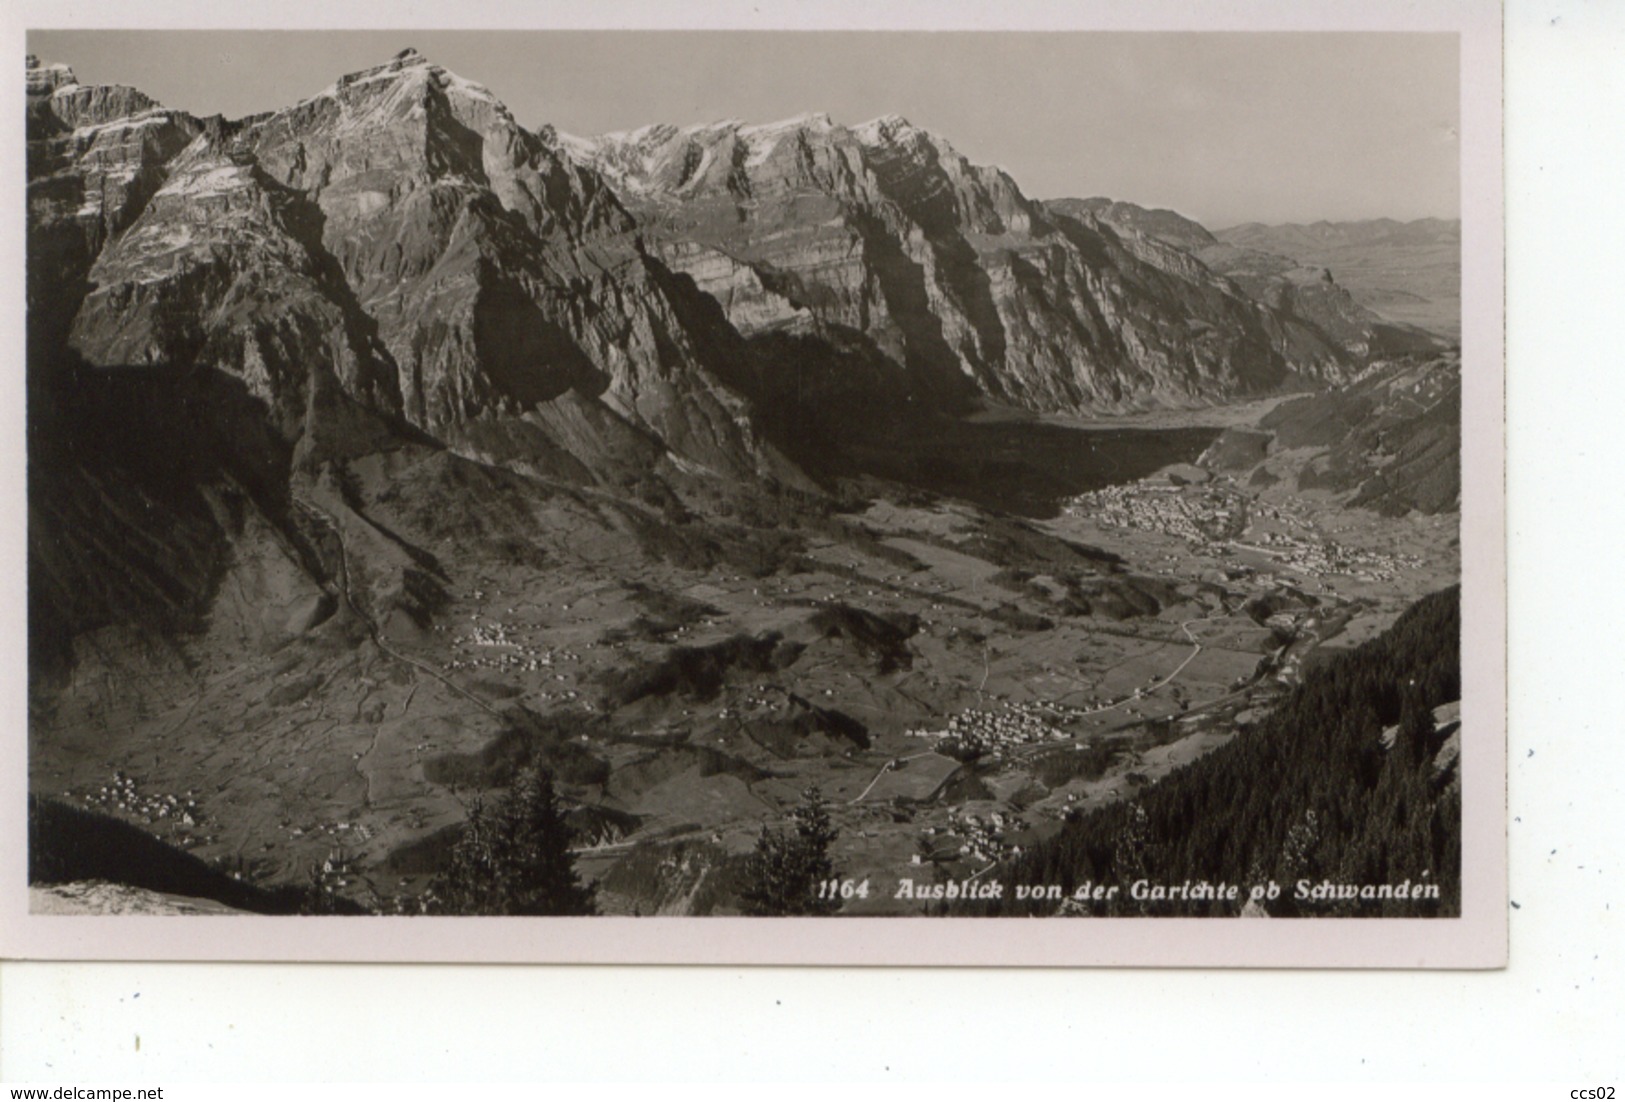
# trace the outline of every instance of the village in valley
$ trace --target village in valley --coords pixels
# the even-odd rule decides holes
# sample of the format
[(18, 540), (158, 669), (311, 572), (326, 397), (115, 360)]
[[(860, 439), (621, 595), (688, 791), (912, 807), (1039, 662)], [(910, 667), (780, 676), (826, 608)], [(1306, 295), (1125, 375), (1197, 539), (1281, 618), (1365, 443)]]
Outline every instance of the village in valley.
[(1405, 570), (1414, 570), (1422, 564), (1417, 556), (1358, 547), (1319, 536), (1303, 502), (1287, 497), (1269, 504), (1242, 490), (1229, 475), (1211, 473), (1196, 466), (1182, 465), (1159, 476), (1079, 495), (1065, 505), (1065, 516), (1081, 518), (1104, 528), (1132, 529), (1183, 541), (1191, 554), (1211, 559), (1244, 562), (1236, 553), (1252, 553), (1321, 586), (1330, 588), (1336, 575), (1362, 582), (1392, 582)]
[[(1071, 498), (1048, 520), (993, 525), (963, 504), (876, 501), (851, 524), (806, 545), (800, 569), (772, 573), (649, 571), (636, 584), (581, 570), (556, 585), (516, 585), (496, 571), (477, 571), (437, 625), (400, 645), (456, 692), (440, 700), (373, 677), (282, 725), (280, 737), (346, 739), (345, 717), (427, 705), (449, 716), (416, 721), (397, 762), (379, 755), (374, 739), (359, 728), (345, 757), (388, 812), (354, 815), (335, 798), (283, 809), (267, 824), (286, 849), (245, 853), (246, 875), (276, 876), (275, 858), (369, 866), (367, 889), (387, 898), (420, 890), (424, 880), (401, 840), (455, 824), (462, 808), (416, 780), (480, 775), (492, 730), (469, 722), (468, 700), (507, 701), (547, 730), (567, 730), (583, 772), (574, 790), (628, 809), (591, 827), (576, 852), (583, 874), (601, 880), (600, 903), (610, 913), (688, 906), (705, 869), (750, 852), (764, 805), (787, 806), (810, 784), (822, 790), (839, 831), (838, 863), (852, 875), (972, 880), (1058, 830), (1071, 815), (1125, 799), (1257, 723), (1322, 648), (1349, 645), (1379, 630), (1407, 601), (1447, 580), (1448, 557), (1432, 566), (1426, 552), (1449, 538), (1448, 523), (1412, 523), (1388, 547), (1363, 539), (1357, 512), (1295, 494), (1250, 491), (1223, 474), (1182, 463), (1146, 478)], [(102, 790), (81, 773), (65, 786), (84, 804), (145, 820), (194, 853), (240, 850), (211, 809), (274, 754), (257, 740), (239, 740), (189, 766), (170, 757), (175, 797), (137, 796), (152, 765), (132, 754)], [(1118, 565), (1012, 570), (989, 536), (1109, 549)], [(277, 682), (259, 699), (216, 693), (180, 706), (196, 722), (265, 728), (251, 717), (304, 684)], [(751, 638), (747, 669), (697, 686), (670, 660), (708, 662)], [(893, 913), (925, 906), (881, 892), (842, 904), (851, 913)], [(653, 696), (616, 691), (622, 669), (643, 669)], [(165, 750), (169, 712), (156, 705), (146, 746)], [(672, 885), (630, 873), (662, 853)]]
[[(452, 693), (366, 674), (274, 727), (260, 713), (305, 690), (306, 681), (278, 674), (260, 695), (224, 692), (141, 705), (116, 776), (62, 775), (73, 802), (144, 821), (204, 857), (225, 853), (253, 878), (295, 875), (302, 864), (367, 867), (366, 879), (342, 878), (386, 899), (420, 892), (425, 879), (409, 839), (454, 827), (464, 810), (442, 793), (481, 772), (506, 743), (474, 704), (495, 704), (568, 742), (569, 791), (626, 811), (587, 822), (576, 854), (608, 914), (690, 909), (707, 873), (755, 846), (765, 808), (790, 806), (808, 785), (822, 791), (840, 834), (835, 856), (846, 875), (972, 880), (1057, 831), (1073, 815), (1126, 799), (1256, 724), (1321, 652), (1369, 639), (1410, 601), (1450, 580), (1449, 517), (1379, 526), (1330, 499), (1238, 485), (1230, 476), (1183, 462), (1135, 481), (1071, 497), (1048, 520), (994, 520), (962, 503), (881, 499), (804, 547), (797, 568), (764, 573), (648, 569), (630, 584), (609, 567), (523, 583), (494, 569), (474, 570), (431, 628), (395, 644)], [(215, 810), (263, 771), (282, 769), (276, 738), (333, 743), (350, 769), (317, 778), (309, 800), (280, 808), (258, 828), (278, 841), (275, 851), (218, 821)], [(182, 713), (191, 723), (277, 733), (223, 742), (195, 761), (177, 756), (167, 732)], [(881, 892), (842, 903), (849, 913), (894, 913), (930, 906)], [(364, 721), (388, 707), (405, 733), (391, 752)], [(1012, 539), (1055, 558), (1012, 570)], [(141, 796), (162, 755), (173, 796)], [(372, 807), (358, 814), (346, 804), (359, 782)]]

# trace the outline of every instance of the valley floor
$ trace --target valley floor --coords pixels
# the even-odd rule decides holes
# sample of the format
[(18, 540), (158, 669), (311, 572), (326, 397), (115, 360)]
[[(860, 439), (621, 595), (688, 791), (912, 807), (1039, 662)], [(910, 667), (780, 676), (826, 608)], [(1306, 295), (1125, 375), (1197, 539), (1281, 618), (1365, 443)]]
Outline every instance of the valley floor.
[[(1166, 474), (1080, 496), (1048, 520), (1022, 521), (916, 493), (890, 493), (800, 533), (799, 553), (764, 570), (688, 565), (617, 552), (561, 508), (549, 513), (548, 555), (531, 563), (471, 554), (450, 535), (436, 548), (448, 598), (426, 626), (367, 612), (370, 578), (350, 575), (364, 524), (334, 499), (311, 493), (311, 523), (335, 537), (344, 592), (330, 618), (271, 647), (242, 627), (246, 609), (281, 617), (302, 598), (291, 583), (276, 593), (274, 556), (233, 576), (255, 585), (201, 637), (164, 645), (108, 631), (80, 640), (73, 680), (33, 712), (31, 791), (125, 819), (229, 873), (260, 884), (303, 884), (326, 861), (338, 893), (372, 907), (409, 909), (449, 847), (474, 793), (502, 783), (522, 756), (543, 757), (576, 812), (579, 869), (598, 884), (599, 907), (610, 913), (727, 913), (743, 860), (765, 824), (778, 824), (810, 785), (831, 801), (840, 874), (871, 886), (844, 913), (919, 913), (924, 904), (895, 896), (898, 882), (973, 877), (1056, 830), (1070, 812), (1125, 799), (1254, 723), (1320, 653), (1375, 636), (1414, 600), (1458, 579), (1457, 515), (1381, 517), (1319, 491), (1251, 487), (1180, 464)], [(1252, 407), (1204, 424), (1251, 423), (1266, 407)], [(1156, 426), (1197, 424), (1195, 415), (1161, 415)]]

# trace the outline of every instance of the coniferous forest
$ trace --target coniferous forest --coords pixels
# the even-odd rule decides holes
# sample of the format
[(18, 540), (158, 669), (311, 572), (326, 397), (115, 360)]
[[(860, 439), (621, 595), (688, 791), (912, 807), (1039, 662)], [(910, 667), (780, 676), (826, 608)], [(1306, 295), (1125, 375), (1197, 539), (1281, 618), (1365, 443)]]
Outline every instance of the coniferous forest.
[[(1457, 765), (1442, 755), (1431, 711), (1460, 697), (1460, 591), (1454, 586), (1418, 601), (1383, 635), (1308, 670), (1302, 683), (1266, 720), (1205, 757), (1174, 771), (1135, 800), (1081, 815), (999, 871), (1006, 883), (1059, 884), (1067, 896), (1062, 913), (1184, 916), (1238, 914), (1248, 897), (1248, 885), (1276, 882), (1281, 893), (1257, 904), (1273, 916), (1452, 916), (1460, 913), (1461, 802)], [(1437, 885), (1437, 898), (1294, 899), (1299, 881), (1345, 885)], [(1137, 880), (1176, 887), (1188, 881), (1241, 885), (1241, 900), (1133, 900), (1128, 889)], [(1054, 913), (1056, 904), (1006, 898), (992, 913)], [(1079, 885), (1122, 885), (1115, 898), (1081, 903), (1072, 899)]]

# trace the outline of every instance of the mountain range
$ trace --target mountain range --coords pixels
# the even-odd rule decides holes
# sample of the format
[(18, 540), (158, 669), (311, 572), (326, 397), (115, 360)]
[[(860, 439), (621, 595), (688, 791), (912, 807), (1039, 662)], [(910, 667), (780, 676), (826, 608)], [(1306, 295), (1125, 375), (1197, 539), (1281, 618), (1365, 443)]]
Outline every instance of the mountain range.
[(1101, 200), (1034, 201), (1003, 170), (972, 164), (942, 138), (892, 115), (851, 127), (814, 114), (769, 125), (654, 126), (590, 139), (525, 127), (486, 89), (408, 50), (285, 109), (231, 121), (168, 109), (134, 88), (81, 85), (69, 68), (28, 59), (28, 356), (34, 622), (62, 639), (133, 604), (200, 613), (251, 510), (308, 570), (316, 552), (300, 543), (290, 487), (360, 457), (424, 448), (450, 469), (463, 462), (670, 509), (674, 485), (775, 486), (812, 494), (853, 455), (945, 431), (952, 418), (983, 408), (1105, 412), (1203, 404), (1348, 380), (1372, 357), (1438, 349), (1446, 342), (1419, 329), (1382, 322), (1319, 269), (1220, 262), (1239, 250), (1179, 216)]

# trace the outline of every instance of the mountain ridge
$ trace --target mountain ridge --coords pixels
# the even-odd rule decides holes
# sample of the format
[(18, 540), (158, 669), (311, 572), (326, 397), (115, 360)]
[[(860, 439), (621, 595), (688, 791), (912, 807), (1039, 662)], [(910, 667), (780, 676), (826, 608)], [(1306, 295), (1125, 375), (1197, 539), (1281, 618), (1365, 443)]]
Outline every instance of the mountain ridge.
[[(231, 122), (187, 120), (187, 145), (163, 158), (167, 179), (98, 254), (84, 277), (91, 285), (67, 341), (92, 364), (186, 362), (202, 351), (257, 384), (257, 395), (276, 407), (302, 386), (291, 361), (332, 365), (342, 395), (385, 417), (402, 416), (418, 428), (445, 434), (470, 417), (516, 415), (570, 387), (595, 392), (617, 415), (669, 438), (681, 453), (690, 427), (670, 420), (671, 406), (647, 397), (685, 356), (681, 337), (655, 348), (674, 313), (630, 235), (631, 221), (601, 182), (555, 156), (487, 93), (410, 51), (383, 65), (351, 75), (293, 107)], [(719, 388), (683, 370), (710, 435), (728, 436), (736, 414)], [(632, 324), (607, 333), (563, 299), (579, 300), (596, 285), (619, 296)], [(235, 304), (280, 279), (273, 291), (294, 296), (270, 310), (324, 315), (296, 334), (299, 322), (234, 312)], [(742, 440), (725, 456), (696, 438), (688, 459), (731, 467), (752, 451)], [(325, 265), (321, 294), (303, 294), (315, 269)], [(228, 221), (194, 217), (203, 208), (232, 215)], [(290, 208), (299, 208), (300, 231), (283, 224)], [(514, 316), (531, 315), (523, 333), (510, 332)]]
[[(1382, 248), (1384, 242), (1432, 234), (1434, 224), (1449, 228), (1435, 219), (1403, 224), (1387, 218), (1364, 223), (1319, 222), (1308, 226), (1267, 226), (1258, 222), (1216, 233), (1171, 210), (1150, 210), (1129, 202), (1097, 198), (1085, 200), (1050, 200), (1052, 208), (1087, 210), (1139, 239), (1152, 238), (1181, 249), (1213, 271), (1234, 281), (1246, 295), (1310, 322), (1352, 354), (1361, 357), (1424, 354), (1443, 351), (1454, 328), (1449, 323), (1427, 327), (1383, 315), (1390, 296), (1368, 292), (1363, 282), (1357, 292), (1338, 278), (1347, 255), (1323, 242), (1363, 239), (1365, 248)], [(1309, 246), (1308, 261), (1297, 260), (1304, 235), (1321, 244)]]
[[(230, 121), (169, 112), (133, 90), (120, 90), (112, 113), (159, 112), (196, 141), (222, 158), (192, 186), (218, 188), (238, 175), (225, 161), (248, 157), (277, 184), (316, 199), (322, 218), (374, 232), (382, 206), (426, 207), (409, 213), (431, 231), (427, 242), (392, 241), (398, 251), (416, 243), (421, 259), (363, 274), (334, 231), (335, 259), (362, 312), (400, 313), (383, 280), (445, 259), (447, 218), (483, 216), (467, 194), (430, 201), (411, 193), (427, 187), (490, 192), (502, 216), (517, 216), (544, 253), (538, 268), (578, 279), (585, 246), (620, 263), (651, 239), (661, 261), (715, 289), (719, 280), (760, 284), (722, 295), (731, 321), (744, 321), (746, 334), (770, 319), (833, 322), (877, 337), (878, 351), (918, 379), (920, 362), (934, 361), (936, 394), (979, 394), (1036, 408), (1105, 408), (1148, 401), (1187, 404), (1277, 385), (1293, 372), (1328, 378), (1348, 373), (1334, 343), (1285, 339), (1283, 319), (1214, 300), (1214, 288), (1175, 287), (1187, 300), (1210, 299), (1226, 344), (1150, 335), (1123, 315), (1149, 309), (1123, 288), (1137, 282), (1094, 278), (1076, 254), (1118, 245), (1094, 236), (1066, 247), (1066, 235), (1002, 170), (970, 164), (944, 140), (891, 114), (848, 128), (817, 112), (753, 126), (734, 120), (680, 128), (659, 124), (591, 139), (522, 127), (489, 91), (406, 49), (385, 63), (351, 73), (291, 107)], [(908, 287), (871, 272), (846, 274), (870, 286), (843, 286), (838, 278), (807, 285), (807, 265), (789, 273), (729, 241), (701, 240), (640, 222), (654, 204), (746, 192), (755, 202), (788, 195), (815, 206), (819, 196), (857, 206), (844, 246), (889, 254), (874, 262), (934, 269)], [(399, 318), (373, 318), (394, 373), (399, 402), (361, 385), (363, 401), (435, 432), (492, 404), (525, 407), (536, 393), (508, 394), (486, 371), (465, 378), (443, 362), (450, 353), (393, 328)], [(1038, 280), (1069, 279), (1053, 269), (1055, 244), (1074, 261), (1069, 291), (1110, 304), (1104, 316), (1082, 303), (1056, 313), (1019, 301), (1036, 274), (1011, 260), (1039, 259)], [(65, 66), (29, 68), (31, 100), (40, 92), (62, 123), (56, 100), (89, 97)], [(1009, 329), (1038, 327), (1037, 337), (1067, 345), (1074, 363), (1039, 349), (1011, 362)], [(607, 390), (620, 410), (648, 419), (623, 375)], [(391, 137), (371, 143), (372, 156), (339, 147), (383, 131)], [(95, 306), (127, 330), (129, 309)], [(929, 248), (877, 236), (935, 236)], [(970, 285), (996, 280), (1011, 295), (991, 295)], [(1107, 258), (1108, 266), (1131, 265), (1127, 250)], [(842, 305), (816, 301), (821, 294), (857, 298)], [(932, 332), (934, 315), (946, 315), (945, 332)], [(821, 156), (832, 176), (819, 177), (814, 164)], [(98, 276), (111, 276), (120, 265), (107, 261)], [(804, 295), (783, 293), (799, 277)], [(743, 289), (754, 301), (734, 309)]]
[[(1119, 229), (1094, 210), (1059, 211), (1028, 197), (1005, 171), (971, 163), (942, 138), (891, 114), (851, 128), (816, 113), (762, 125), (651, 126), (594, 142), (521, 126), (489, 90), (406, 50), (282, 109), (229, 120), (168, 109), (134, 88), (80, 85), (69, 68), (28, 59), (30, 445), (45, 522), (33, 531), (40, 620), (61, 635), (130, 616), (192, 622), (249, 532), (279, 545), (329, 598), (334, 583), (292, 503), (366, 456), (394, 453), (485, 465), (616, 502), (604, 523), (649, 526), (632, 515), (774, 486), (803, 494), (910, 439), (946, 439), (950, 418), (990, 402), (1042, 412), (1192, 406), (1350, 377), (1362, 357), (1297, 313), (1298, 299), (1261, 303), (1184, 251)], [(185, 534), (186, 552), (154, 556), (140, 584), (79, 585), (79, 573), (104, 571), (108, 545), (170, 546), (159, 523)], [(132, 437), (120, 419), (128, 407), (175, 433)], [(419, 552), (403, 544), (383, 557), (405, 565)]]
[[(891, 360), (900, 361), (939, 393), (969, 392), (1033, 408), (1133, 408), (1146, 400), (1179, 405), (1275, 386), (1294, 373), (1336, 379), (1352, 367), (1343, 350), (1296, 319), (1265, 309), (1182, 258), (1141, 256), (1096, 220), (1059, 222), (1001, 169), (972, 164), (942, 138), (893, 114), (851, 128), (815, 114), (756, 126), (734, 120), (684, 127), (662, 125), (590, 139), (566, 138), (566, 148), (611, 176), (669, 258), (730, 307), (730, 318), (747, 330), (815, 322), (864, 334)], [(1196, 338), (1178, 332), (1194, 314), (1208, 325)], [(1030, 292), (1054, 282), (1064, 285), (1059, 296)]]

